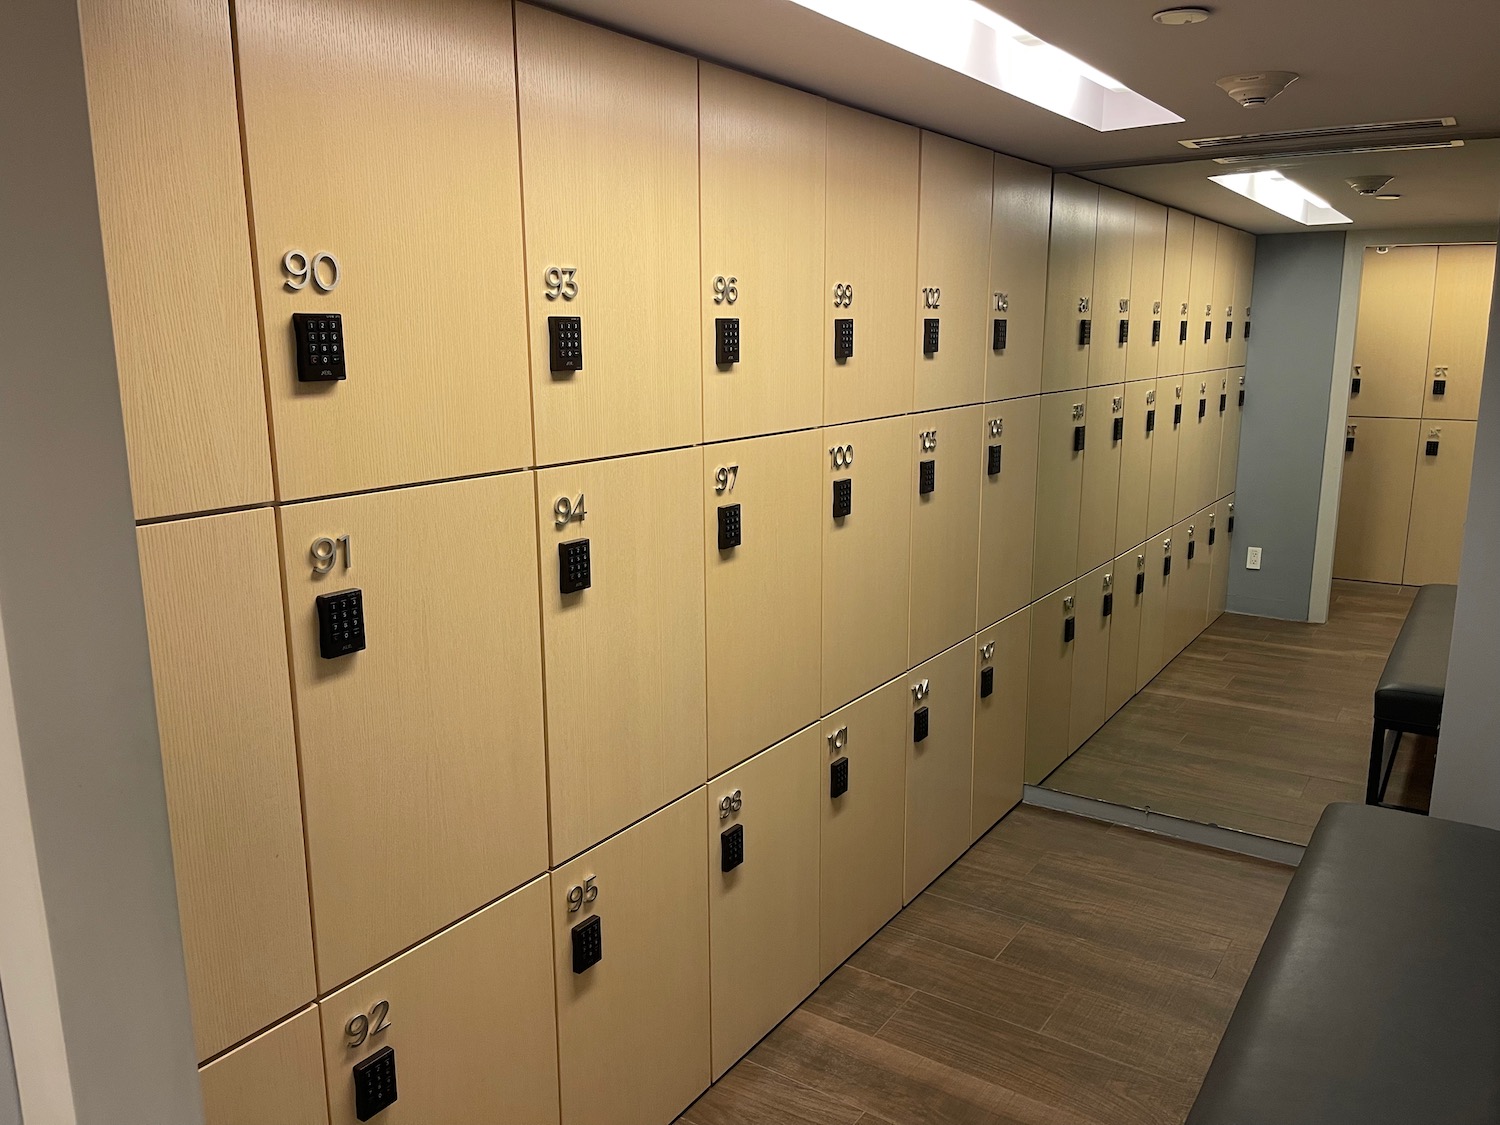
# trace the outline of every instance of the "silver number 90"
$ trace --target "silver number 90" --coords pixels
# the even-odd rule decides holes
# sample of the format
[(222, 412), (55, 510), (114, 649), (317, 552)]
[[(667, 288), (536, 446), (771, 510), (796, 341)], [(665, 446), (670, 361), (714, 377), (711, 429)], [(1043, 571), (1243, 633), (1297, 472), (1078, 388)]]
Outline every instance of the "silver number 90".
[(332, 253), (320, 252), (310, 258), (305, 252), (294, 249), (286, 252), (282, 264), (286, 276), (285, 287), (291, 291), (301, 291), (311, 282), (320, 292), (329, 293), (338, 286), (340, 278), (340, 267), (337, 258)]

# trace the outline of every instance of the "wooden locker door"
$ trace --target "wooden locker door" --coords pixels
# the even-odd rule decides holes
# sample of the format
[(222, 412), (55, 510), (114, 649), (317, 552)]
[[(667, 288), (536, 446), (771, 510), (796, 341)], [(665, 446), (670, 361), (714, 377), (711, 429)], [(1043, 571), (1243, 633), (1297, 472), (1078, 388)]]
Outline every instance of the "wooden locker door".
[(1068, 756), (1072, 699), (1074, 654), (1076, 643), (1075, 587), (1069, 585), (1040, 600), (1031, 607), (1032, 619), (1025, 758), (1025, 783), (1038, 785)]
[(1438, 250), (1436, 246), (1394, 246), (1383, 253), (1372, 247), (1364, 251), (1354, 353), (1355, 374), (1360, 380), (1358, 393), (1351, 392), (1349, 414), (1362, 417), (1419, 418), (1426, 385), (1431, 322), (1433, 316)]
[[(711, 1083), (711, 1045), (708, 884), (702, 832), (707, 813), (705, 791), (700, 788), (556, 870), (552, 876), (554, 962), (563, 1125), (617, 1125), (621, 1122), (670, 1122)], [(598, 918), (601, 960), (581, 972), (575, 971), (573, 931)], [(578, 911), (570, 911), (570, 896), (584, 900)], [(484, 1118), (520, 1122), (527, 1118)]]
[(548, 895), (564, 903), (565, 892), (545, 874), (319, 1002), (332, 1125), (357, 1125), (353, 1066), (388, 1047), (394, 1052), (398, 1098), (377, 1116), (382, 1125), (430, 1125), (437, 1122), (535, 1122), (539, 1125), (559, 1122), (557, 1029), (551, 973), (552, 942)]
[[(903, 907), (903, 881), (906, 725), (912, 720), (905, 674), (825, 718), (821, 725), (825, 766), (819, 789), (823, 796), (820, 848), (820, 974), (825, 978)], [(833, 797), (832, 781), (836, 767), (840, 775), (847, 766), (847, 790)]]
[(291, 1018), (226, 1053), (199, 1070), (207, 1125), (329, 1125), (321, 1039), (317, 1009), (310, 1006)]
[[(706, 728), (703, 494), (697, 481), (703, 462), (699, 449), (685, 449), (542, 470), (537, 477), (552, 858), (556, 865), (703, 783), (706, 778)], [(592, 584), (579, 592), (562, 593), (564, 545), (586, 539)], [(559, 522), (569, 506), (574, 518)]]
[[(1081, 388), (1088, 384), (1091, 345), (1084, 340), (1085, 330), (1091, 335), (1096, 312), (1093, 305), (1095, 250), (1099, 195), (1098, 185), (1067, 175), (1054, 176), (1042, 378), (1042, 391), (1051, 392)], [(1101, 346), (1107, 342), (1107, 320), (1099, 322)]]
[[(910, 482), (909, 420), (903, 416), (823, 430), (827, 454), (824, 462), (822, 578), (822, 708), (825, 715), (908, 669), (911, 528), (914, 489)], [(847, 515), (835, 515), (844, 486), (847, 481), (849, 506)]]
[(977, 655), (972, 819), (970, 840), (977, 840), (1022, 799), (1025, 771), (1026, 728), (1031, 636), (1031, 610), (1027, 606), (980, 633), (976, 639)]
[(1128, 381), (1153, 380), (1157, 377), (1162, 347), (1166, 342), (1169, 318), (1165, 316), (1164, 278), (1168, 214), (1167, 208), (1143, 199), (1134, 199), (1134, 226), (1130, 289), (1129, 334), (1124, 378)]
[(1140, 644), (1136, 691), (1142, 690), (1165, 666), (1168, 661), (1166, 636), (1172, 578), (1169, 561), (1172, 557), (1172, 539), (1170, 529), (1167, 534), (1154, 538), (1142, 546), (1146, 581), (1141, 607)]
[(1230, 368), (1245, 367), (1247, 357), (1255, 260), (1256, 240), (1254, 235), (1243, 232), (1232, 231), (1235, 268), (1232, 324), (1226, 362)]
[(1114, 557), (1117, 529), (1117, 519), (1125, 433), (1125, 386), (1115, 386), (1089, 388), (1087, 395), (1087, 442), (1083, 457), (1083, 476), (1076, 570), (1091, 570)]
[(1217, 478), (1216, 500), (1236, 490), (1243, 417), (1243, 396), (1245, 392), (1245, 372), (1242, 368), (1229, 370), (1225, 392), (1227, 396)]
[[(1156, 380), (1126, 384), (1124, 388), (1124, 419), (1115, 549), (1118, 554), (1138, 545), (1149, 535), (1149, 510), (1152, 476), (1152, 461), (1158, 415), (1151, 414), (1156, 410)], [(1147, 428), (1149, 417), (1152, 428)]]
[[(1445, 245), (1438, 248), (1424, 396), (1423, 417), (1477, 421), (1490, 313), (1491, 294), (1495, 276), (1495, 246), (1491, 244), (1473, 245)], [(1440, 368), (1446, 384), (1442, 395), (1434, 394)]]
[(1081, 390), (1041, 396), (1038, 438), (1037, 479), (1032, 590), (1034, 599), (1054, 591), (1075, 578), (1081, 511), (1085, 452), (1079, 450), (1078, 430), (1086, 425), (1086, 392)]
[(980, 491), (985, 467), (982, 440), (983, 406), (972, 406), (909, 416), (911, 461), (909, 484), (912, 497), (908, 668), (975, 634), (976, 623), (979, 544)]
[[(1041, 383), (1052, 175), (1050, 169), (997, 153), (994, 157), (994, 187), (990, 234), (989, 345), (985, 399), (992, 401), (1039, 394)], [(996, 349), (998, 323), (1003, 345)]]
[[(717, 778), (708, 788), (705, 843), (708, 869), (712, 1036), (712, 1074), (715, 1081), (816, 988), (819, 982), (819, 856), (823, 739), (815, 724)], [(743, 861), (725, 872), (728, 850), (739, 846)]]
[(1112, 615), (1110, 622), (1105, 711), (1106, 721), (1121, 709), (1137, 692), (1143, 618), (1149, 581), (1145, 546), (1140, 546), (1117, 558), (1113, 563), (1113, 594)]
[[(818, 426), (822, 416), (822, 293), (827, 133), (826, 104), (822, 99), (702, 61), (699, 66), (702, 358), (704, 440), (711, 441)], [(738, 322), (740, 360), (719, 364), (718, 320)]]
[[(920, 133), (917, 129), (837, 104), (828, 105), (828, 124), (824, 314), (824, 421), (831, 425), (907, 412), (912, 408), (916, 325), (910, 311), (917, 270)], [(853, 354), (846, 359), (835, 359), (836, 320), (853, 320)]]
[(1031, 602), (1037, 474), (1038, 433), (1040, 397), (1029, 397), (992, 405), (985, 412), (980, 518), (978, 624), (985, 628)]
[[(982, 402), (985, 398), (989, 264), (985, 250), (988, 244), (994, 191), (994, 153), (938, 134), (924, 131), (921, 135), (918, 255), (915, 296), (915, 410), (931, 410)], [(927, 325), (937, 321), (937, 338), (929, 341)]]
[(1168, 420), (1176, 430), (1178, 446), (1176, 466), (1174, 513), (1177, 522), (1181, 522), (1198, 511), (1203, 486), (1203, 472), (1209, 436), (1208, 417), (1208, 398), (1211, 375), (1205, 371), (1184, 376), (1182, 396), (1174, 402)]
[(1206, 415), (1204, 420), (1197, 487), (1197, 506), (1200, 510), (1212, 504), (1219, 497), (1218, 488), (1225, 428), (1228, 411), (1229, 374), (1221, 369), (1207, 373)]
[(1344, 454), (1333, 575), (1337, 578), (1398, 584), (1402, 583), (1422, 422), (1412, 419), (1352, 418), (1348, 426), (1354, 449)]
[(1175, 209), (1168, 209), (1163, 280), (1162, 337), (1159, 353), (1158, 376), (1182, 375), (1185, 370), (1187, 341), (1191, 337), (1190, 294), (1195, 217)]
[(1089, 349), (1088, 368), (1088, 386), (1093, 387), (1122, 383), (1126, 377), (1130, 304), (1133, 286), (1133, 252), (1136, 198), (1110, 188), (1100, 187), (1096, 225), (1093, 297), (1096, 339)]
[(907, 725), (904, 886), (903, 904), (910, 902), (969, 847), (972, 810), (976, 682), (974, 676), (975, 648), (971, 638), (911, 670), (906, 680), (910, 695), (910, 714)]
[(1216, 266), (1219, 225), (1202, 217), (1194, 217), (1191, 265), (1188, 294), (1188, 336), (1185, 349), (1184, 372), (1189, 375), (1210, 370), (1214, 367), (1212, 346), (1220, 334), (1215, 330), (1222, 309), (1215, 306), (1216, 286)]
[[(231, 32), (227, 7), (207, 1), (143, 6), (119, 0), (87, 0), (79, 5), (100, 218), (135, 517), (141, 520), (270, 501), (273, 490), (247, 225)], [(191, 252), (184, 252), (183, 216), (191, 215)], [(212, 377), (207, 377), (201, 357), (205, 344), (212, 350)], [(191, 331), (163, 331), (166, 324), (191, 325)]]
[(1403, 576), (1405, 585), (1418, 586), (1430, 583), (1457, 584), (1468, 504), (1477, 427), (1474, 422), (1444, 421), (1437, 425), (1424, 421), (1420, 430)]
[[(533, 538), (525, 529), (536, 513), (531, 475), (521, 473), (286, 506), (280, 510), (283, 573), (301, 764), (319, 985), (326, 992), (539, 873), (547, 866), (546, 768), (541, 707), (541, 665)], [(366, 649), (329, 659), (321, 658), (318, 598), (353, 588), (362, 591)], [(331, 566), (319, 573), (309, 550), (317, 545)]]
[[(299, 781), (283, 620), (275, 519), (269, 508), (142, 527), (137, 532), (184, 950), (198, 1057), (207, 1059), (314, 998), (316, 990)], [(223, 625), (234, 622), (234, 643), (223, 643)]]
[(1114, 597), (1113, 564), (1113, 560), (1077, 580), (1075, 653), (1073, 659), (1068, 746), (1070, 754), (1081, 746), (1100, 728), (1108, 717), (1107, 696), (1110, 639)]
[(1208, 370), (1221, 370), (1227, 368), (1229, 347), (1233, 337), (1233, 320), (1237, 313), (1234, 303), (1237, 277), (1239, 270), (1242, 232), (1226, 226), (1219, 226), (1213, 283), (1211, 339), (1208, 350)]
[[(278, 495), (288, 500), (490, 472), (531, 464), (519, 175), (511, 5), (477, 0), (449, 0), (417, 5), (397, 0), (239, 0), (234, 7), (240, 92)], [(347, 351), (347, 379), (334, 382), (299, 382), (293, 313), (340, 314)], [(291, 262), (317, 274), (310, 281), (285, 267)]]
[(1210, 593), (1207, 624), (1211, 625), (1226, 611), (1229, 579), (1232, 562), (1231, 534), (1228, 530), (1233, 509), (1233, 501), (1231, 497), (1217, 502), (1209, 512), (1209, 540), (1206, 546), (1210, 561)]
[(1206, 623), (1210, 584), (1210, 566), (1205, 549), (1207, 534), (1207, 513), (1201, 512), (1180, 523), (1174, 531), (1174, 572), (1168, 600), (1168, 617), (1166, 654), (1168, 663), (1182, 652), (1202, 631)]
[(810, 430), (702, 448), (706, 609), (708, 776), (714, 776), (820, 718), (822, 500), (821, 431)]
[(1178, 375), (1160, 378), (1156, 383), (1154, 401), (1148, 404), (1148, 412), (1155, 410), (1152, 437), (1151, 479), (1148, 509), (1148, 533), (1153, 536), (1164, 533), (1175, 523), (1176, 487), (1180, 449), (1181, 426), (1174, 421), (1178, 407), (1182, 404), (1185, 376)]

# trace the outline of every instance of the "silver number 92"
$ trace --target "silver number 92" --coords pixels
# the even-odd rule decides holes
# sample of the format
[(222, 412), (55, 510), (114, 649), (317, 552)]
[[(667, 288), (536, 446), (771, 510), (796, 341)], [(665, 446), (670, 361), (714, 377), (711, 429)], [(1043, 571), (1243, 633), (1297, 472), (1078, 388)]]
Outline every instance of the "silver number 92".
[(362, 1013), (354, 1016), (346, 1023), (345, 1032), (349, 1039), (348, 1044), (349, 1048), (356, 1048), (364, 1044), (370, 1035), (378, 1034), (391, 1026), (388, 1017), (390, 1006), (387, 1000), (380, 1000), (373, 1005), (368, 1016)]

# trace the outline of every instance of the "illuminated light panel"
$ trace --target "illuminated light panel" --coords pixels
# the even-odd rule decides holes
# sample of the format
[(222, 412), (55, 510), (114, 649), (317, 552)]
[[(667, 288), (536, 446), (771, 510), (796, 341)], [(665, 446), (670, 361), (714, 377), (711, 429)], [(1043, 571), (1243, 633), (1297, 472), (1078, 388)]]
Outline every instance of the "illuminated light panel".
[(1208, 177), (1214, 182), (1266, 208), (1306, 226), (1318, 226), (1353, 222), (1350, 218), (1335, 210), (1324, 199), (1275, 170), (1220, 175)]
[(1042, 40), (974, 0), (792, 0), (799, 6), (1098, 131), (1113, 131), (1180, 122), (1184, 119), (1065, 51)]

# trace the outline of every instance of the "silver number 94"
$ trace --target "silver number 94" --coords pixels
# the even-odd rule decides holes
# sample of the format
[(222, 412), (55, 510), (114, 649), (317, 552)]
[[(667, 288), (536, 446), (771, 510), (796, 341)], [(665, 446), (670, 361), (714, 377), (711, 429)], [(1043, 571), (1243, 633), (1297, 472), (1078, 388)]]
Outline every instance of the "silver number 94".
[(569, 522), (581, 522), (586, 519), (585, 496), (581, 492), (576, 501), (572, 501), (566, 496), (560, 497), (554, 504), (555, 525), (559, 528), (566, 526)]

